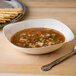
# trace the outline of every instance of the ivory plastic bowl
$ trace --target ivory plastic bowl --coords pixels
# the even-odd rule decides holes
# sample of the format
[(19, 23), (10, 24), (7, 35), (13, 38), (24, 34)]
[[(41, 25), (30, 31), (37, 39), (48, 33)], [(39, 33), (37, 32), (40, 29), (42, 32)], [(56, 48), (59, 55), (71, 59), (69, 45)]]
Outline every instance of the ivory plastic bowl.
[[(42, 54), (51, 52), (59, 48), (65, 43), (70, 41), (74, 39), (74, 34), (73, 33), (66, 25), (59, 21), (55, 19), (35, 19), (33, 20), (28, 20), (16, 23), (10, 24), (9, 24), (3, 28), (3, 32), (8, 41), (16, 48), (19, 49), (19, 50), (25, 52), (23, 53), (37, 54)], [(27, 48), (19, 47), (15, 45), (10, 42), (11, 37), (17, 32), (23, 29), (31, 28), (35, 28), (33, 27), (40, 27), (49, 28), (57, 30), (62, 33), (65, 37), (65, 42), (58, 44), (45, 47), (33, 48)]]

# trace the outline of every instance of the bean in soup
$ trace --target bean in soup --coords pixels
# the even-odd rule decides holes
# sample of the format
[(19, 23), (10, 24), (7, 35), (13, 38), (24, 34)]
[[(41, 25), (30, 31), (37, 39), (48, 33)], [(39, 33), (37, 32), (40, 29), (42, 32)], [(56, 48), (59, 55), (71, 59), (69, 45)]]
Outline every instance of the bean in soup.
[(62, 43), (65, 41), (65, 36), (64, 38), (63, 34), (56, 30), (47, 28), (28, 28), (30, 29), (25, 29), (18, 32), (13, 35), (11, 39), (11, 42), (16, 45), (21, 47), (32, 48), (40, 47), (53, 45), (57, 44)]

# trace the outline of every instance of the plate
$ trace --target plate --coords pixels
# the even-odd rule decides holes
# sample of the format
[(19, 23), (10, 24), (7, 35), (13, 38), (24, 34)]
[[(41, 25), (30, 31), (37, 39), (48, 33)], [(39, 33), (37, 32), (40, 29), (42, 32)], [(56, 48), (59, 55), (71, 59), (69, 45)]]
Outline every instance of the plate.
[(18, 16), (10, 21), (11, 22), (4, 23), (0, 23), (0, 27), (2, 27), (10, 23), (14, 23), (21, 19), (25, 13), (26, 11), (25, 5), (18, 0), (0, 0), (0, 8), (22, 8), (23, 9), (23, 13), (22, 13)]

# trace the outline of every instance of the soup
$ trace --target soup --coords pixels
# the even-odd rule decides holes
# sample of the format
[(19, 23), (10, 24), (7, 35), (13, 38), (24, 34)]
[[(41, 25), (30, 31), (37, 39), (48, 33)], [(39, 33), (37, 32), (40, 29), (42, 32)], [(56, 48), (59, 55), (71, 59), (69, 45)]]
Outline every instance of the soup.
[(56, 30), (47, 28), (28, 28), (30, 29), (25, 29), (18, 32), (14, 34), (11, 38), (11, 42), (16, 45), (21, 47), (32, 48), (40, 47), (53, 45), (57, 44), (62, 43), (65, 41), (65, 36), (64, 38), (63, 34)]

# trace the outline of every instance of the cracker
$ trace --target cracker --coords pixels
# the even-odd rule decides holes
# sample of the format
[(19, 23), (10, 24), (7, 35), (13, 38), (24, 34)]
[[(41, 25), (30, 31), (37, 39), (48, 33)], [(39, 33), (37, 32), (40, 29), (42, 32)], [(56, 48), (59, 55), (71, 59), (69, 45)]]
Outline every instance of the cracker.
[(0, 12), (13, 12), (22, 13), (23, 12), (22, 9), (18, 9), (12, 8), (14, 9), (0, 9)]
[(11, 19), (0, 18), (0, 20), (5, 21), (11, 21)]
[(6, 21), (4, 20), (0, 20), (0, 23), (6, 23)]

